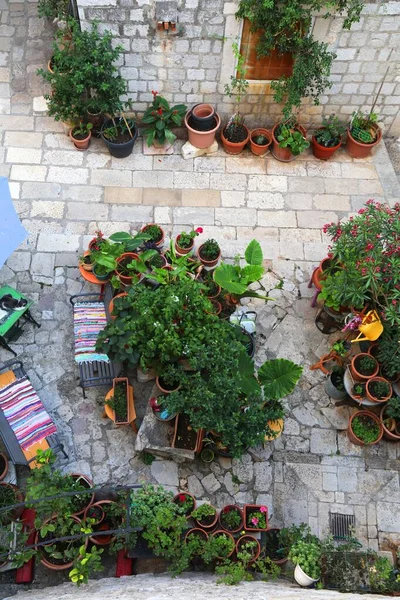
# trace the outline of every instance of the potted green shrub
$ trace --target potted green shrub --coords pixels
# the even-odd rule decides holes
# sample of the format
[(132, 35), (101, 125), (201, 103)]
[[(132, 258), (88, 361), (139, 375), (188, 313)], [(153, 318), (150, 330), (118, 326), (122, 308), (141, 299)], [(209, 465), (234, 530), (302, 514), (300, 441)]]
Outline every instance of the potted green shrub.
[(227, 559), (232, 555), (235, 549), (235, 542), (231, 534), (226, 531), (219, 530), (212, 533), (206, 543), (202, 557), (206, 564), (218, 559)]
[(384, 436), (388, 439), (394, 441), (400, 441), (400, 397), (395, 396), (390, 398), (386, 404), (382, 408), (380, 413), (380, 417), (382, 424), (384, 432)]
[(276, 159), (282, 162), (289, 162), (293, 160), (310, 146), (310, 144), (306, 138), (306, 132), (304, 128), (297, 123), (296, 117), (292, 116), (291, 117), (282, 122), (276, 124), (272, 130), (272, 136), (273, 142), (271, 152)]
[(321, 573), (321, 569), (320, 565), (321, 559), (321, 548), (319, 544), (315, 542), (309, 542), (302, 540), (298, 540), (291, 548), (289, 554), (289, 558), (295, 565), (294, 578), (299, 585), (303, 587), (309, 587), (319, 580)]
[(349, 420), (347, 432), (348, 437), (351, 442), (356, 445), (365, 446), (376, 444), (380, 441), (383, 435), (383, 427), (378, 417), (372, 412), (366, 410), (364, 411), (358, 411), (351, 416)]
[(260, 554), (260, 550), (261, 550), (259, 541), (250, 535), (246, 535), (242, 535), (237, 539), (236, 544), (236, 551), (239, 556), (243, 551), (250, 553), (250, 558), (249, 563), (255, 562)]
[(129, 424), (131, 420), (129, 399), (130, 389), (128, 378), (123, 377), (121, 378), (113, 378), (113, 396), (104, 402), (114, 411), (115, 419), (115, 423), (119, 425), (124, 424)]
[(266, 129), (262, 128), (258, 128), (251, 131), (250, 138), (250, 148), (253, 154), (257, 156), (265, 156), (272, 142), (272, 137), (271, 132)]
[(387, 402), (392, 395), (392, 387), (390, 383), (381, 377), (372, 377), (366, 381), (366, 394), (369, 400), (373, 401), (378, 403)]
[(379, 371), (379, 365), (377, 360), (367, 353), (360, 353), (351, 358), (350, 368), (352, 376), (355, 381), (365, 381), (377, 375)]
[(148, 241), (153, 242), (157, 247), (161, 247), (164, 243), (165, 235), (163, 228), (159, 225), (152, 223), (146, 225), (142, 227), (141, 232), (142, 232), (149, 236)]
[(242, 152), (245, 146), (249, 142), (250, 134), (248, 129), (244, 124), (244, 118), (240, 111), (240, 105), (247, 92), (249, 84), (245, 77), (244, 58), (240, 53), (238, 45), (235, 42), (232, 46), (236, 61), (236, 76), (231, 76), (230, 83), (225, 85), (225, 94), (230, 98), (234, 98), (236, 105), (235, 113), (229, 118), (227, 125), (221, 130), (221, 138), (225, 151), (229, 154), (238, 154)]
[(244, 529), (251, 531), (263, 531), (267, 530), (268, 526), (268, 510), (266, 506), (261, 505), (257, 505), (247, 504), (244, 508)]
[(217, 241), (213, 239), (207, 239), (198, 249), (198, 257), (200, 261), (204, 266), (208, 268), (212, 268), (216, 266), (221, 256), (221, 252), (220, 247)]
[(201, 505), (192, 512), (192, 517), (200, 528), (205, 529), (209, 529), (213, 528), (217, 521), (218, 516), (217, 511), (212, 505), (206, 503)]
[(400, 375), (400, 345), (399, 340), (398, 327), (394, 326), (388, 326), (385, 322), (384, 326), (384, 330), (378, 341), (377, 348), (375, 356), (381, 365), (381, 373), (384, 378), (393, 383), (399, 379)]
[(166, 146), (170, 147), (174, 143), (176, 136), (172, 131), (171, 127), (180, 127), (187, 109), (186, 105), (181, 104), (170, 107), (168, 101), (156, 91), (152, 91), (153, 99), (152, 103), (146, 110), (142, 119), (142, 123), (148, 126), (143, 133), (146, 143), (148, 147), (153, 146), (157, 148), (161, 148)]
[(175, 249), (178, 254), (186, 254), (190, 253), (193, 249), (194, 245), (194, 240), (199, 234), (203, 232), (203, 228), (199, 227), (195, 229), (197, 230), (192, 230), (188, 232), (182, 231), (177, 237), (175, 241)]
[(355, 111), (352, 116), (349, 127), (347, 131), (347, 136), (346, 149), (349, 155), (355, 158), (365, 158), (370, 155), (373, 148), (379, 144), (382, 138), (382, 133), (381, 129), (378, 125), (378, 115), (373, 112), (363, 114), (361, 111)]
[(84, 150), (88, 148), (90, 142), (91, 136), (91, 130), (93, 126), (92, 123), (84, 123), (80, 122), (78, 126), (74, 127), (70, 130), (70, 136), (73, 142), (75, 147), (80, 150)]
[(322, 127), (318, 129), (312, 137), (312, 148), (314, 156), (322, 160), (327, 160), (332, 157), (335, 152), (340, 148), (342, 141), (342, 137), (345, 131), (344, 124), (333, 114), (326, 118), (324, 116), (322, 123)]
[(243, 527), (244, 519), (243, 512), (238, 506), (232, 505), (227, 505), (220, 511), (219, 518), (219, 522), (222, 528), (223, 529), (232, 533), (239, 531)]
[(186, 492), (181, 492), (174, 496), (173, 501), (179, 508), (181, 513), (187, 517), (189, 517), (196, 508), (196, 501), (193, 495)]

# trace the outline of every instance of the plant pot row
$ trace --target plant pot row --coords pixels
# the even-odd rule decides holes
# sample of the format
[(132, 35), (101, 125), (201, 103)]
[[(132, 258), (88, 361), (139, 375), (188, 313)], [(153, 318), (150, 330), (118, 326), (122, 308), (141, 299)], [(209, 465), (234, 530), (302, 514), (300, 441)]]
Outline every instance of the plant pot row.
[[(253, 556), (250, 563), (254, 562), (259, 557), (261, 550), (260, 542), (252, 536), (247, 534), (240, 536), (236, 541), (228, 531), (224, 530), (218, 530), (209, 535), (212, 537), (218, 537), (223, 536), (230, 540), (232, 548), (230, 552), (223, 556), (217, 557), (220, 559), (226, 559), (232, 556), (236, 550), (237, 555), (241, 550), (243, 545), (249, 543), (253, 544), (252, 554)], [(186, 533), (185, 538), (185, 543), (189, 542), (192, 536), (196, 536), (206, 541), (208, 540), (209, 536), (204, 530), (197, 528), (193, 528)]]

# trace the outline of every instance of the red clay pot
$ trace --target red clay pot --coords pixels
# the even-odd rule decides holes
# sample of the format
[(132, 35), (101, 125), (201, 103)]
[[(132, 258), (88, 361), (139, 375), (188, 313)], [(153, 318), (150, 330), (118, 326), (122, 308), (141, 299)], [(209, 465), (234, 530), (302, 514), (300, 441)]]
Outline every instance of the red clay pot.
[(268, 529), (268, 508), (265, 513), (266, 523), (266, 527), (264, 528), (252, 527), (248, 526), (248, 521), (252, 514), (256, 512), (260, 512), (260, 508), (265, 505), (258, 505), (246, 504), (244, 507), (244, 529), (248, 531), (264, 531)]
[(221, 124), (221, 120), (219, 114), (215, 112), (216, 123), (217, 121), (215, 128), (209, 131), (199, 131), (194, 129), (188, 124), (188, 120), (191, 114), (190, 109), (186, 114), (184, 119), (185, 125), (188, 131), (188, 140), (194, 147), (199, 148), (208, 148), (214, 143), (216, 134)]
[(178, 235), (175, 241), (175, 248), (176, 250), (179, 254), (184, 255), (188, 254), (193, 250), (194, 244), (194, 240), (192, 240), (192, 242), (191, 246), (186, 248), (181, 248), (183, 247), (179, 246), (179, 240), (181, 237), (181, 235)]
[(370, 418), (379, 425), (380, 431), (377, 440), (367, 445), (369, 446), (377, 444), (382, 439), (383, 433), (383, 427), (382, 423), (378, 417), (373, 413), (369, 411), (365, 410), (360, 410), (353, 414), (350, 418), (348, 423), (347, 434), (350, 441), (352, 443), (359, 446), (367, 446), (364, 442), (355, 435), (352, 429), (352, 423), (355, 417), (365, 416)]
[(213, 529), (216, 524), (218, 519), (218, 515), (217, 511), (214, 506), (213, 509), (214, 507), (215, 512), (214, 516), (212, 520), (209, 524), (206, 524), (197, 519), (194, 518), (195, 523), (197, 524), (199, 528), (208, 530)]
[(198, 528), (192, 528), (186, 533), (185, 538), (185, 543), (187, 543), (191, 536), (195, 533), (196, 536), (201, 537), (206, 541), (207, 541), (208, 537), (208, 533), (202, 529)]
[[(326, 160), (330, 159), (333, 155), (340, 147), (342, 142), (342, 137), (339, 142), (336, 146), (332, 147), (326, 147), (318, 143), (318, 142), (313, 134), (312, 139), (312, 150), (315, 157), (321, 160)], [(323, 127), (318, 129), (323, 131)]]
[[(105, 546), (110, 544), (113, 540), (115, 536), (113, 535), (103, 535), (101, 536), (94, 536), (89, 537), (90, 541), (96, 545), (101, 546)], [(114, 502), (110, 500), (101, 500), (91, 505), (92, 507), (99, 506), (104, 512), (104, 506), (111, 504), (114, 504)], [(106, 523), (105, 523), (103, 518), (96, 531), (105, 531), (112, 528)], [(87, 511), (85, 511), (85, 519), (87, 516)]]
[(177, 494), (173, 497), (173, 502), (179, 506), (180, 505), (179, 496), (183, 495), (186, 497), (190, 497), (192, 500), (192, 506), (193, 506), (189, 513), (185, 513), (185, 516), (189, 517), (192, 511), (193, 512), (196, 508), (196, 502), (195, 497), (191, 494), (187, 492), (181, 492)]
[(221, 131), (221, 138), (224, 148), (225, 152), (229, 154), (236, 155), (241, 153), (248, 142), (250, 138), (250, 133), (248, 129), (245, 125), (241, 126), (246, 130), (247, 134), (246, 138), (241, 142), (229, 142), (224, 135), (224, 130)]
[(385, 418), (385, 414), (386, 406), (384, 405), (381, 410), (380, 413), (380, 419), (382, 424), (383, 430), (383, 434), (385, 438), (391, 441), (396, 441), (396, 442), (400, 441), (400, 433), (398, 434), (396, 433), (396, 429), (392, 430), (388, 428), (385, 424), (386, 419)]
[(240, 548), (242, 544), (251, 542), (255, 542), (256, 544), (256, 549), (253, 558), (250, 562), (251, 563), (258, 559), (259, 554), (260, 556), (260, 551), (261, 549), (259, 541), (257, 539), (250, 535), (242, 535), (236, 542), (236, 553), (240, 552)]
[[(79, 482), (85, 487), (89, 489), (93, 487), (93, 481), (83, 474), (76, 473), (72, 473), (71, 476), (74, 480)], [(86, 505), (80, 510), (72, 515), (79, 517), (84, 514), (85, 510), (94, 502), (94, 498), (95, 494), (93, 493), (87, 501)]]
[[(128, 276), (123, 274), (118, 271), (118, 267), (121, 262), (130, 259), (130, 261), (139, 259), (138, 254), (131, 252), (127, 252), (122, 254), (116, 260), (117, 264), (116, 273), (120, 280), (123, 284), (128, 286), (132, 284), (133, 280), (133, 276)], [(142, 274), (136, 274), (140, 281), (141, 277), (142, 279)]]
[[(41, 558), (40, 562), (50, 570), (59, 571), (70, 569), (73, 565), (73, 561), (67, 563), (61, 564), (53, 564), (46, 558), (47, 554), (42, 546), (43, 550), (41, 553)], [(80, 545), (84, 545), (86, 549), (90, 538), (85, 537), (80, 541)], [(41, 532), (37, 531), (35, 541), (36, 545), (40, 541), (44, 541), (39, 538)], [(81, 523), (81, 520), (75, 516), (71, 516), (73, 520), (78, 523)], [(49, 519), (44, 522), (47, 523), (53, 519)], [(51, 542), (48, 543), (51, 544)]]
[[(391, 385), (389, 381), (388, 381), (382, 377), (371, 377), (366, 383), (366, 394), (368, 399), (378, 404), (381, 404), (386, 402), (391, 398), (393, 390)], [(390, 388), (389, 394), (385, 397), (381, 399), (376, 398), (371, 392), (370, 387), (371, 383), (375, 382), (379, 382), (378, 381), (384, 382), (388, 384)]]
[[(258, 128), (251, 131), (250, 138), (250, 148), (253, 154), (257, 156), (261, 156), (265, 155), (269, 148), (272, 142), (272, 136), (270, 131), (266, 129), (262, 128)], [(268, 139), (268, 143), (263, 145), (259, 145), (252, 139), (258, 135), (262, 135)]]
[[(367, 353), (360, 353), (351, 358), (350, 368), (352, 376), (355, 381), (359, 381), (364, 382), (371, 378), (376, 377), (379, 371), (379, 364), (374, 357)], [(376, 366), (374, 372), (368, 375), (364, 375), (357, 370), (356, 363), (360, 356), (366, 356), (375, 360)]]
[(118, 298), (128, 296), (128, 293), (126, 292), (122, 292), (113, 297), (109, 304), (108, 309), (110, 316), (111, 320), (115, 320), (116, 316), (112, 315), (112, 313), (114, 309), (114, 301)]
[(217, 258), (212, 260), (209, 260), (202, 258), (201, 254), (201, 250), (202, 250), (204, 244), (203, 244), (199, 246), (197, 253), (198, 257), (200, 261), (204, 266), (208, 268), (212, 268), (215, 267), (220, 259), (221, 255), (221, 249)]
[(370, 156), (372, 149), (379, 144), (382, 138), (382, 132), (378, 125), (373, 126), (377, 133), (377, 137), (376, 141), (371, 144), (367, 144), (359, 142), (352, 137), (350, 129), (347, 130), (347, 135), (346, 150), (349, 155), (354, 158), (365, 158)]
[(228, 558), (232, 555), (235, 550), (235, 541), (232, 535), (228, 531), (224, 530), (218, 530), (213, 533), (212, 532), (212, 537), (214, 537), (222, 534), (226, 536), (227, 537), (231, 538), (233, 545), (232, 551), (225, 557), (219, 557), (217, 558), (223, 559)]
[(158, 227), (161, 233), (162, 234), (160, 239), (154, 242), (157, 247), (161, 247), (163, 245), (165, 237), (165, 233), (162, 227), (157, 224), (153, 223), (149, 223), (151, 224), (144, 225), (141, 229), (142, 232), (145, 232), (147, 227), (155, 225)]
[(74, 137), (73, 136), (73, 129), (71, 129), (69, 133), (69, 135), (74, 144), (75, 147), (80, 150), (86, 150), (88, 147), (90, 142), (91, 136), (91, 131), (89, 131), (87, 136), (83, 139), (78, 139)]
[[(273, 139), (272, 148), (272, 153), (275, 158), (279, 161), (284, 162), (290, 162), (298, 158), (293, 154), (289, 148), (281, 148), (278, 141), (275, 136), (276, 129), (282, 124), (278, 123), (272, 128), (272, 141)], [(299, 131), (306, 138), (306, 130), (300, 125), (296, 125), (295, 129)]]
[[(219, 516), (219, 523), (222, 529), (231, 533), (235, 533), (239, 531), (243, 528), (243, 524), (244, 520), (243, 512), (238, 506), (234, 505), (228, 505), (221, 509)], [(241, 519), (240, 525), (234, 529), (228, 529), (223, 523), (222, 516), (225, 512), (229, 512), (225, 510), (228, 509), (233, 510), (236, 512), (240, 515)]]

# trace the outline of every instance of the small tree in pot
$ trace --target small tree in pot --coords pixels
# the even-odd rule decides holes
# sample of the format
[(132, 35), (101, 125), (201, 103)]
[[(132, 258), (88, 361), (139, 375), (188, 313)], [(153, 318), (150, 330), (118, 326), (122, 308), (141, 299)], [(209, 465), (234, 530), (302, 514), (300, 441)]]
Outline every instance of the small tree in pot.
[(249, 140), (250, 134), (248, 129), (244, 124), (244, 118), (240, 112), (240, 105), (242, 100), (246, 95), (249, 84), (245, 77), (244, 58), (240, 53), (238, 46), (235, 42), (232, 46), (237, 63), (236, 69), (237, 75), (231, 77), (230, 83), (225, 85), (225, 92), (229, 98), (235, 98), (236, 110), (221, 133), (221, 138), (226, 152), (230, 154), (240, 154)]

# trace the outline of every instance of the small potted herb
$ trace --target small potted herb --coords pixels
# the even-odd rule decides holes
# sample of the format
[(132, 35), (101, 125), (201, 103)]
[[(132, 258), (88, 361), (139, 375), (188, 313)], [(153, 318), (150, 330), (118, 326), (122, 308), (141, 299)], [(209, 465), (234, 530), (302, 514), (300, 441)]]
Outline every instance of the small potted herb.
[(312, 138), (312, 148), (314, 156), (322, 160), (327, 160), (332, 157), (335, 152), (341, 147), (342, 137), (345, 131), (345, 125), (333, 114), (327, 118), (323, 118), (322, 125), (315, 133)]
[(96, 262), (94, 265), (93, 269), (93, 273), (98, 280), (101, 281), (108, 281), (111, 277), (113, 271), (108, 268), (107, 266), (100, 264)]
[(181, 127), (187, 109), (186, 105), (181, 104), (170, 107), (168, 101), (156, 91), (152, 91), (153, 99), (152, 104), (145, 112), (142, 119), (142, 123), (148, 126), (143, 133), (148, 147), (153, 146), (158, 148), (172, 145), (176, 139), (176, 135), (172, 132), (171, 127)]
[(358, 398), (356, 399), (361, 399), (365, 398), (366, 392), (366, 383), (360, 383), (358, 382), (353, 386), (352, 391), (353, 397)]
[(374, 413), (364, 410), (366, 411), (358, 411), (351, 416), (349, 420), (347, 432), (348, 437), (351, 442), (356, 445), (363, 446), (372, 445), (377, 443), (381, 440), (383, 433), (383, 426), (379, 419)]
[(370, 113), (363, 114), (360, 110), (353, 113), (347, 133), (347, 138), (346, 149), (349, 155), (354, 158), (365, 158), (369, 156), (373, 147), (374, 147), (380, 143), (382, 136), (382, 131), (378, 124), (378, 115), (371, 111)]
[(368, 399), (374, 402), (382, 403), (388, 401), (392, 394), (392, 387), (390, 383), (381, 377), (374, 377), (369, 379), (366, 383), (366, 394)]
[(377, 360), (367, 353), (359, 353), (353, 357), (351, 361), (350, 368), (352, 376), (355, 381), (364, 381), (368, 379), (377, 375), (379, 370), (379, 365)]
[(162, 254), (158, 253), (154, 255), (153, 255), (146, 263), (151, 270), (158, 268), (161, 268), (167, 265), (167, 260)]
[(288, 119), (275, 125), (272, 131), (273, 144), (272, 151), (273, 156), (278, 160), (282, 162), (289, 162), (293, 160), (311, 145), (306, 138), (306, 132), (304, 128), (297, 123), (296, 117), (293, 116)]
[(117, 158), (125, 158), (132, 153), (133, 147), (138, 134), (138, 130), (132, 119), (126, 119), (124, 115), (106, 120), (101, 131), (101, 137), (106, 145), (111, 155)]
[(193, 512), (191, 516), (196, 522), (198, 526), (204, 529), (209, 529), (213, 528), (217, 521), (217, 511), (215, 507), (209, 504), (203, 504), (196, 508)]
[(251, 563), (255, 561), (258, 557), (261, 550), (259, 541), (250, 535), (243, 535), (236, 541), (236, 550), (237, 554), (243, 552), (247, 552), (250, 554), (250, 558), (249, 562)]
[(198, 252), (198, 257), (201, 262), (205, 267), (212, 268), (216, 266), (219, 260), (221, 255), (221, 251), (219, 245), (217, 241), (213, 239), (208, 239), (199, 247)]
[(80, 122), (78, 126), (71, 128), (69, 135), (73, 142), (75, 147), (80, 150), (86, 150), (89, 145), (91, 137), (91, 130), (93, 127), (92, 123), (88, 123)]
[(196, 507), (196, 502), (194, 496), (186, 492), (182, 492), (174, 496), (173, 502), (179, 507), (179, 511), (185, 516), (189, 517)]
[(260, 505), (245, 505), (244, 510), (244, 526), (245, 530), (261, 531), (265, 531), (268, 527), (268, 510), (266, 506)]
[(84, 251), (83, 256), (82, 254), (79, 258), (79, 264), (84, 270), (89, 272), (93, 271), (94, 265), (91, 252), (89, 251)]
[(264, 156), (272, 142), (272, 137), (270, 132), (267, 129), (259, 128), (252, 131), (250, 135), (250, 147), (253, 154), (257, 156)]
[(104, 402), (114, 411), (114, 422), (117, 424), (129, 424), (129, 383), (127, 378), (115, 378), (113, 381), (113, 396)]
[(150, 236), (149, 242), (153, 242), (157, 247), (163, 246), (165, 236), (164, 231), (159, 225), (151, 223), (153, 224), (148, 224), (142, 227), (141, 231), (145, 233)]
[(234, 533), (238, 531), (243, 527), (243, 523), (244, 519), (242, 510), (238, 507), (234, 505), (226, 505), (221, 511), (219, 517), (219, 522), (222, 528), (227, 531)]
[(203, 228), (199, 227), (195, 230), (191, 230), (190, 232), (186, 232), (182, 231), (180, 235), (178, 235), (175, 241), (175, 249), (178, 254), (188, 254), (193, 249), (194, 243), (194, 238), (203, 232)]

